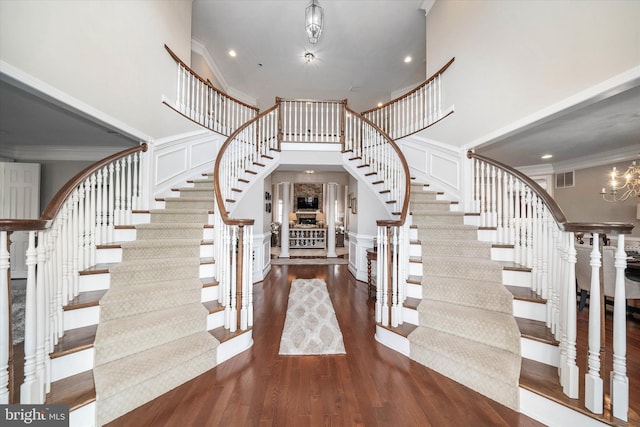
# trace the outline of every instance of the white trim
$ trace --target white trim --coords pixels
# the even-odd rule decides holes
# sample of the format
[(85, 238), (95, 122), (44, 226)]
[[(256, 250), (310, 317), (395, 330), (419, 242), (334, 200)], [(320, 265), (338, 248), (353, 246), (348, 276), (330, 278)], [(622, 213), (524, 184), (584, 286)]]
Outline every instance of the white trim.
[(225, 80), (221, 71), (208, 49), (203, 43), (196, 39), (192, 38), (191, 43), (191, 50), (197, 53), (203, 57), (206, 63), (211, 70), (222, 87), (218, 88), (226, 92), (227, 92), (229, 88), (229, 83)]
[(425, 16), (428, 15), (428, 14), (435, 3), (436, 0), (424, 0), (419, 8), (425, 10)]
[(482, 147), (484, 145), (492, 143), (534, 126), (538, 126), (557, 117), (596, 103), (602, 100), (618, 94), (633, 87), (640, 85), (640, 66), (636, 66), (609, 79), (588, 88), (516, 121), (476, 139), (470, 143), (463, 146), (465, 152), (469, 149)]
[(601, 426), (605, 426), (606, 424), (553, 401), (530, 391), (520, 387), (520, 412), (550, 427), (579, 426), (584, 427)]
[(97, 109), (74, 97), (29, 74), (18, 68), (0, 59), (0, 79), (9, 83), (13, 80), (20, 84), (16, 86), (21, 88), (60, 107), (90, 119), (92, 121), (100, 123), (104, 125), (108, 128), (112, 128), (117, 130), (122, 134), (141, 141), (151, 141), (150, 136)]
[(66, 160), (71, 161), (97, 161), (109, 156), (119, 151), (126, 149), (126, 147), (110, 147), (98, 146), (99, 147), (88, 146), (14, 146), (8, 147), (0, 147), (0, 156), (4, 156), (22, 161), (62, 161)]

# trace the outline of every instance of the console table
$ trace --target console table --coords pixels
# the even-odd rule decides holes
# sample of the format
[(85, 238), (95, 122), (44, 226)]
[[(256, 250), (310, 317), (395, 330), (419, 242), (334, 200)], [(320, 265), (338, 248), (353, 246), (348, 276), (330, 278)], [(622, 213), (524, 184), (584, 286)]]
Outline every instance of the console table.
[(289, 229), (289, 248), (303, 248), (326, 249), (326, 228), (318, 228), (316, 227), (312, 228), (303, 227), (299, 228), (293, 228)]

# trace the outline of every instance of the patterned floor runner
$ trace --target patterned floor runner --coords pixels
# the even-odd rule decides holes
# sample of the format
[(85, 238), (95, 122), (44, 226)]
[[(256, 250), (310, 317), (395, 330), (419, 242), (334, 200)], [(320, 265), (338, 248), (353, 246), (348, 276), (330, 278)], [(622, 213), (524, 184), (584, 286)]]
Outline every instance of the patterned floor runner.
[(343, 339), (327, 289), (326, 283), (320, 279), (295, 279), (292, 283), (290, 291), (284, 327), (281, 340), (279, 354), (284, 355), (308, 355), (331, 354), (346, 354)]

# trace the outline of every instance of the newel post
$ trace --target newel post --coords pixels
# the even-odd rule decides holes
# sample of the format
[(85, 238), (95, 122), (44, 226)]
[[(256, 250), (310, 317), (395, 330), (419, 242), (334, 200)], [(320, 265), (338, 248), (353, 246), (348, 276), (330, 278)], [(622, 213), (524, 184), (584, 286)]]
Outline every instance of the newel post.
[(613, 332), (613, 370), (610, 377), (611, 384), (610, 388), (611, 392), (612, 411), (614, 417), (626, 421), (628, 420), (629, 398), (629, 381), (627, 376), (626, 361), (626, 341), (627, 337), (626, 328), (626, 300), (625, 275), (624, 271), (627, 265), (626, 258), (626, 254), (624, 250), (624, 234), (618, 234), (617, 247), (615, 258), (616, 277), (615, 282), (614, 305)]

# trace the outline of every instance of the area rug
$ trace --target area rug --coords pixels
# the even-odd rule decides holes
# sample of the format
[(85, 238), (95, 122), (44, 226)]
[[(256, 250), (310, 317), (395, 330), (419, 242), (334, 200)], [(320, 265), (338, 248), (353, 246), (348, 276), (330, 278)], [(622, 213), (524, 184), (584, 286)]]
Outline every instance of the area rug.
[(289, 295), (288, 306), (279, 351), (279, 355), (313, 355), (346, 354), (343, 339), (327, 289), (326, 283), (320, 279), (295, 279), (292, 283)]

